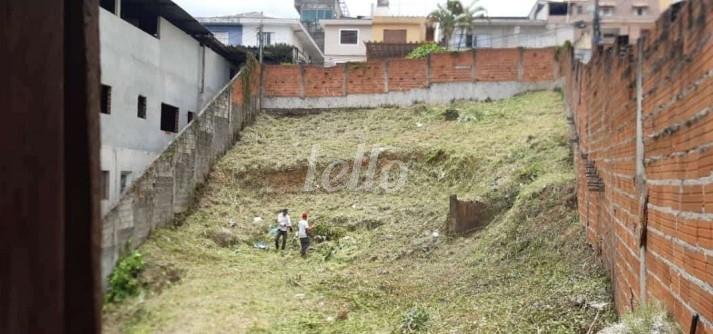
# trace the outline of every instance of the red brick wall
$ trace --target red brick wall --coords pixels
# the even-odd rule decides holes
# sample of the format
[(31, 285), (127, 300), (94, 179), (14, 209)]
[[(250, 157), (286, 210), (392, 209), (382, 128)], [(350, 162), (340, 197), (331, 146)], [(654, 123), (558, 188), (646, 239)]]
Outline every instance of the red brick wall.
[(235, 105), (242, 106), (246, 102), (246, 98), (249, 93), (249, 100), (256, 100), (260, 93), (260, 86), (261, 68), (257, 65), (254, 70), (250, 74), (250, 78), (246, 81), (249, 86), (247, 91), (243, 84), (234, 84), (233, 87), (232, 101)]
[(432, 84), (455, 82), (500, 81), (519, 81), (528, 82), (553, 80), (558, 70), (558, 63), (554, 61), (556, 50), (552, 48), (543, 49), (479, 49), (474, 51), (454, 52), (433, 55), (428, 59), (411, 60), (407, 59), (393, 59), (359, 63), (352, 63), (328, 68), (294, 65), (266, 65), (263, 78), (263, 92), (265, 97), (313, 97), (342, 96), (346, 94), (373, 94), (387, 91), (403, 91), (428, 87)]
[(521, 49), (479, 49), (476, 53), (476, 80), (481, 81), (518, 81), (518, 69), (520, 61)]
[[(589, 240), (601, 253), (612, 275), (617, 309), (623, 311), (639, 304), (640, 295), (661, 301), (680, 323), (685, 332), (689, 332), (692, 315), (699, 314), (701, 318), (697, 333), (713, 333), (713, 36), (713, 0), (693, 0), (683, 5), (673, 21), (666, 13), (639, 46), (626, 50), (605, 50), (597, 53), (587, 65), (572, 62), (571, 53), (563, 52), (559, 55), (561, 73), (565, 78), (566, 101), (573, 118), (577, 141), (575, 159), (578, 177), (578, 197), (581, 222), (586, 226)], [(642, 157), (643, 175), (641, 186), (637, 186), (637, 96), (642, 95)], [(586, 183), (593, 178), (587, 176), (587, 164), (593, 165), (604, 184), (603, 192), (592, 191)], [(538, 57), (525, 51), (523, 80), (529, 80), (530, 73), (546, 73), (546, 69), (528, 68), (528, 59)], [(638, 61), (640, 51), (643, 56), (641, 64), (642, 88), (637, 90)], [(645, 277), (638, 277), (643, 262)], [(646, 291), (639, 291), (642, 283)]]
[(404, 91), (417, 88), (424, 88), (429, 85), (428, 78), (428, 68), (427, 60), (423, 59), (414, 60), (406, 59), (391, 59), (388, 63), (388, 91)]
[(543, 78), (554, 79), (554, 71), (552, 63), (554, 60), (551, 50), (547, 49), (538, 49), (532, 50), (524, 49), (522, 56), (522, 65), (523, 69), (522, 74), (522, 81), (530, 82), (543, 80)]
[(344, 66), (339, 66), (328, 68), (309, 66), (304, 67), (304, 97), (311, 97), (334, 96), (343, 96), (345, 92), (345, 77)]
[(265, 96), (286, 97), (301, 96), (301, 70), (299, 65), (281, 65), (279, 66), (264, 66), (263, 81), (263, 92)]
[(474, 57), (472, 52), (462, 52), (460, 53), (445, 53), (432, 55), (431, 59), (432, 83), (463, 82), (474, 81), (473, 76), (473, 63)]
[(348, 64), (348, 72), (347, 76), (348, 88), (347, 90), (349, 94), (365, 94), (382, 93), (386, 90), (385, 83), (385, 61), (371, 61), (364, 63), (352, 63)]

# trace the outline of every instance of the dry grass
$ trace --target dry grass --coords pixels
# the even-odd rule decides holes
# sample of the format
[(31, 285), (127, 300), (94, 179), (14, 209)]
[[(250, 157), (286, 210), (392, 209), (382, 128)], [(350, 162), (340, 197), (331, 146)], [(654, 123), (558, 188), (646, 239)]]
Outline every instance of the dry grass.
[[(561, 96), (552, 92), (525, 94), (499, 103), (458, 102), (452, 106), (428, 106), (328, 113), (295, 118), (274, 118), (264, 115), (244, 133), (242, 141), (216, 167), (195, 209), (173, 227), (159, 230), (140, 248), (148, 263), (174, 268), (183, 274), (180, 281), (157, 292), (147, 290), (144, 295), (104, 309), (106, 332), (257, 333), (398, 333), (408, 315), (428, 315), (423, 333), (586, 333), (597, 312), (574, 300), (609, 301), (607, 280), (587, 246), (573, 206), (573, 179)], [(336, 159), (351, 161), (359, 144), (385, 148), (385, 158), (403, 160), (409, 167), (408, 182), (399, 192), (370, 191), (300, 192), (313, 144), (320, 145), (319, 168)], [(285, 254), (253, 248), (255, 241), (270, 241), (266, 234), (278, 208), (290, 207), (293, 217), (310, 210), (311, 220), (326, 230), (339, 229), (347, 236), (316, 245), (309, 259), (300, 259), (296, 239)], [(442, 232), (450, 194), (485, 200), (498, 210), (490, 226), (477, 235), (464, 238), (445, 238)], [(230, 248), (220, 247), (206, 236), (217, 228), (231, 226), (241, 243)], [(460, 110), (459, 121), (445, 122), (441, 114), (448, 107)], [(600, 315), (594, 330), (612, 321), (614, 314), (609, 310)], [(438, 239), (431, 236), (435, 230), (442, 233)], [(264, 217), (264, 222), (254, 222), (254, 217)]]

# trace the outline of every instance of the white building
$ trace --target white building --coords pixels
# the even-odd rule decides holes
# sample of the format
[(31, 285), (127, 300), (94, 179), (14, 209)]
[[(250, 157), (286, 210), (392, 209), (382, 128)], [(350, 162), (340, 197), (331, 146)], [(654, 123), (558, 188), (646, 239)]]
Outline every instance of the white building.
[[(449, 42), (449, 49), (488, 48), (513, 48), (517, 47), (534, 48), (560, 46), (568, 41), (572, 43), (575, 39), (575, 28), (573, 22), (569, 20), (569, 12), (565, 2), (557, 2), (552, 5), (546, 0), (537, 0), (527, 15), (512, 17), (498, 17), (476, 18), (471, 28), (456, 28)], [(559, 4), (564, 4), (565, 8), (560, 8)]]
[(197, 18), (203, 25), (214, 34), (216, 38), (224, 44), (255, 48), (259, 46), (259, 31), (262, 26), (264, 45), (287, 44), (293, 46), (298, 50), (295, 61), (305, 63), (322, 63), (324, 57), (318, 45), (298, 19), (273, 18), (265, 16), (260, 13), (246, 13), (229, 16), (205, 18)]
[(228, 59), (232, 56), (222, 45), (210, 37), (210, 33), (189, 15), (169, 0), (158, 0), (162, 6), (154, 6), (146, 1), (134, 0), (102, 0), (100, 14), (101, 110), (101, 164), (103, 183), (102, 213), (106, 213), (118, 200), (121, 194), (136, 177), (140, 176), (149, 165), (167, 146), (177, 134), (229, 81), (236, 68)]
[(324, 49), (325, 65), (330, 66), (341, 63), (352, 62), (362, 62), (367, 60), (365, 42), (371, 40), (372, 36), (372, 20), (359, 18), (343, 18), (341, 19), (321, 19), (320, 23), (324, 31), (325, 44)]
[(567, 41), (574, 41), (574, 25), (553, 24), (543, 20), (512, 17), (493, 17), (488, 19), (477, 19), (471, 29), (460, 28), (455, 31), (449, 43), (449, 49), (490, 48), (514, 48), (518, 47), (531, 48), (537, 48), (557, 46), (561, 46)]

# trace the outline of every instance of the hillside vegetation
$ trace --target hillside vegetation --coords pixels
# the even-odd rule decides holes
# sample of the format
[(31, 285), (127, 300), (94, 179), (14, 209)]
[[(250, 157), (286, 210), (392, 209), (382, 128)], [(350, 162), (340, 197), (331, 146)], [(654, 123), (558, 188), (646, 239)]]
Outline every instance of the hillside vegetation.
[[(146, 265), (139, 275), (140, 294), (104, 306), (105, 332), (153, 333), (594, 333), (614, 320), (612, 307), (591, 307), (610, 303), (607, 278), (586, 242), (583, 228), (577, 220), (573, 170), (562, 97), (556, 92), (538, 92), (490, 103), (456, 102), (450, 105), (330, 112), (298, 117), (260, 116), (256, 124), (244, 132), (240, 141), (216, 166), (191, 212), (177, 219), (174, 227), (158, 229), (138, 251)], [(302, 211), (308, 211), (323, 242), (314, 242), (309, 258), (300, 258), (298, 241), (292, 237), (285, 252), (276, 252), (269, 231), (280, 208), (290, 208), (294, 224)], [(489, 226), (469, 236), (449, 236), (445, 232), (449, 196), (453, 194), (469, 199), (477, 199), (489, 205)], [(318, 153), (312, 167), (317, 173), (305, 190), (313, 150)], [(327, 183), (322, 182), (323, 171), (341, 159)], [(402, 187), (398, 188), (400, 166), (409, 169)], [(365, 151), (363, 162), (356, 156), (359, 150)], [(359, 173), (352, 179), (355, 159)], [(366, 175), (372, 161), (373, 179)], [(379, 159), (368, 159), (375, 148)]]

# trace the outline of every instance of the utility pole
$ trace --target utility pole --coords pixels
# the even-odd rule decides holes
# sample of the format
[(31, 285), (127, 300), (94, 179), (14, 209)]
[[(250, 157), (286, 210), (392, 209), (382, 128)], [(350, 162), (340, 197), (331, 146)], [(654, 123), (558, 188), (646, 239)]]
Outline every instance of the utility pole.
[(600, 7), (599, 6), (599, 0), (594, 0), (594, 8), (592, 28), (592, 47), (593, 49), (601, 44), (601, 20), (599, 12)]
[(263, 62), (264, 39), (264, 30), (263, 32), (264, 24), (264, 19), (263, 12), (260, 12), (260, 23), (258, 27), (258, 33), (257, 33), (259, 49), (259, 63), (262, 64)]

